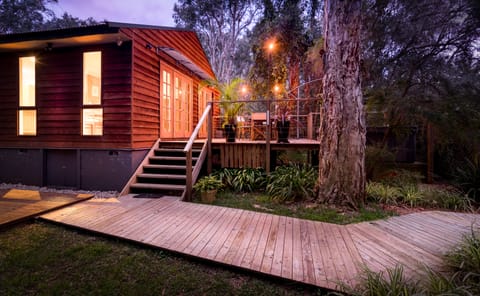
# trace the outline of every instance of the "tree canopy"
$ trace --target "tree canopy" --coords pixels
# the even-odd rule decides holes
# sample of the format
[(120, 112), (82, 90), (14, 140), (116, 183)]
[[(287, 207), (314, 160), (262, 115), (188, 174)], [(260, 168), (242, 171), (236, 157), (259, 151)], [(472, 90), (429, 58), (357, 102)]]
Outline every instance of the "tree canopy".
[(42, 30), (72, 27), (83, 25), (95, 24), (97, 22), (91, 18), (84, 20), (74, 17), (66, 12), (60, 17), (56, 16), (54, 12), (48, 8), (48, 4), (57, 3), (59, 0), (0, 0), (0, 34), (26, 32)]

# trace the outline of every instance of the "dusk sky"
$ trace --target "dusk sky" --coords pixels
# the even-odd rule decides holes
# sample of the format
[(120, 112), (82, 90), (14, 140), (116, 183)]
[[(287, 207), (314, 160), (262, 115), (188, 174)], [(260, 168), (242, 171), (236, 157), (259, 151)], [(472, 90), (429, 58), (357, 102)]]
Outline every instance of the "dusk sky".
[(91, 17), (98, 21), (102, 21), (106, 20), (114, 22), (118, 22), (165, 26), (175, 26), (172, 16), (175, 0), (132, 0), (128, 1), (122, 0), (111, 0), (107, 1), (103, 0), (59, 0), (57, 4), (50, 5), (52, 9), (59, 16), (66, 12), (76, 17), (83, 19)]

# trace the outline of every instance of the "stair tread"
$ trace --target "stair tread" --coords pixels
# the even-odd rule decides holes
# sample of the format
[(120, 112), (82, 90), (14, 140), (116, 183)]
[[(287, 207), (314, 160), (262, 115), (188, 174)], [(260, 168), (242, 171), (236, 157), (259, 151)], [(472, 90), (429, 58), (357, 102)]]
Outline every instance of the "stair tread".
[(186, 176), (184, 175), (163, 174), (156, 174), (144, 173), (140, 173), (142, 174), (138, 174), (137, 177), (147, 178), (164, 179), (186, 179)]
[(146, 183), (135, 183), (131, 185), (132, 188), (151, 189), (174, 190), (185, 190), (186, 186), (184, 185), (161, 184)]
[[(179, 157), (171, 156), (151, 156), (150, 159), (159, 160), (184, 160), (187, 158), (184, 156), (177, 156)], [(196, 160), (199, 158), (195, 157), (192, 157), (192, 160)]]
[(150, 168), (165, 169), (186, 169), (186, 165), (167, 165), (151, 164), (147, 164), (142, 167), (146, 168)]
[[(184, 149), (182, 148), (158, 148), (160, 149), (155, 149), (156, 152), (184, 152)], [(201, 152), (201, 149), (192, 149), (192, 152), (197, 152), (197, 153)]]

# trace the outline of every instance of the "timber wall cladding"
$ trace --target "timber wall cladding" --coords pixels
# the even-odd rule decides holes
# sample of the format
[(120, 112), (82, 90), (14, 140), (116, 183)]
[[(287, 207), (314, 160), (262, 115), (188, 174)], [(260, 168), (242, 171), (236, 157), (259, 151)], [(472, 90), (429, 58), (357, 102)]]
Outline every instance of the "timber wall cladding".
[(223, 144), (215, 144), (215, 146), (220, 148), (220, 157), (221, 167), (226, 168), (255, 168), (264, 167), (265, 163), (265, 144), (250, 144), (252, 143), (244, 144), (240, 143), (230, 144), (227, 143)]
[(4, 54), (0, 56), (0, 64), (2, 68), (0, 72), (0, 128), (0, 143), (3, 144), (6, 142), (14, 141), (16, 137), (17, 131), (16, 132), (18, 97), (18, 73), (12, 73), (11, 69), (18, 71), (18, 56), (11, 54)]
[[(126, 35), (133, 40), (133, 48), (132, 89), (133, 93), (132, 114), (132, 144), (133, 148), (145, 148), (149, 147), (160, 137), (160, 61), (167, 64), (176, 70), (192, 78), (193, 80), (193, 110), (196, 110), (198, 103), (198, 84), (200, 80), (192, 75), (189, 70), (161, 51), (156, 51), (155, 47), (160, 46), (171, 47), (181, 52), (206, 72), (214, 76), (205, 57), (197, 37), (194, 32), (172, 29), (158, 30), (131, 28), (122, 28), (121, 31)], [(198, 117), (194, 111), (192, 127), (196, 125)], [(146, 48), (147, 44), (153, 45), (153, 48)]]
[[(114, 44), (101, 46), (66, 48), (55, 48), (50, 52), (41, 51), (24, 53), (16, 55), (1, 56), (2, 64), (6, 69), (0, 73), (2, 81), (9, 81), (1, 86), (0, 99), (2, 103), (0, 110), (0, 120), (2, 128), (0, 132), (0, 142), (3, 147), (80, 148), (131, 148), (130, 128), (131, 88), (130, 84), (131, 74), (131, 43), (125, 43), (120, 47)], [(82, 93), (83, 89), (82, 79), (83, 59), (83, 52), (102, 50), (102, 96), (103, 118), (103, 136), (81, 136)], [(37, 136), (17, 136), (18, 78), (18, 57), (33, 55), (37, 57), (36, 71)]]

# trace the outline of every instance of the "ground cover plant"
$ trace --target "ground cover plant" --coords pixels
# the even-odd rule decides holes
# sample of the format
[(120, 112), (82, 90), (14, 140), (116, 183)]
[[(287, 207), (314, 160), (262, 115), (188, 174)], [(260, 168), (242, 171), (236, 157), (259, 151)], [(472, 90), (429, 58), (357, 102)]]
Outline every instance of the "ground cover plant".
[(189, 260), (158, 250), (113, 239), (86, 234), (70, 229), (45, 223), (33, 223), (16, 226), (0, 232), (0, 295), (300, 295), (322, 293), (316, 289), (302, 285), (248, 275), (244, 273), (230, 271), (219, 266)]
[(446, 255), (444, 259), (444, 263), (446, 267), (446, 272), (439, 273), (425, 267), (419, 267), (427, 276), (416, 278), (408, 278), (405, 274), (402, 266), (397, 266), (384, 272), (376, 273), (367, 269), (363, 272), (359, 283), (354, 287), (345, 285), (341, 288), (344, 292), (350, 295), (374, 295), (379, 296), (388, 295), (395, 296), (424, 295), (480, 295), (480, 236), (472, 230), (472, 233), (464, 237), (463, 241)]
[(474, 209), (474, 201), (468, 195), (452, 186), (442, 185), (429, 185), (420, 183), (421, 176), (417, 173), (413, 173), (405, 170), (392, 170), (382, 178), (367, 183), (366, 188), (367, 200), (388, 205), (405, 205), (409, 207), (419, 207), (437, 209), (442, 209), (464, 211), (468, 211)]

